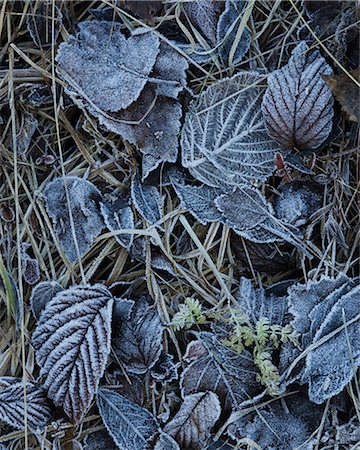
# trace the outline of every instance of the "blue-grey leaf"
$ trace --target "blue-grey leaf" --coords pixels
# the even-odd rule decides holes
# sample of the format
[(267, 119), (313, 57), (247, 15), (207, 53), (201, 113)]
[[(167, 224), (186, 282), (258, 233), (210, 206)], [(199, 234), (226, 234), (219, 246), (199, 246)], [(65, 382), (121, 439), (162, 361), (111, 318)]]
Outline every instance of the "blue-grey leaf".
[(36, 360), (40, 368), (40, 376), (43, 381), (43, 386), (56, 406), (61, 407), (73, 422), (79, 422), (91, 403), (96, 390), (105, 370), (110, 350), (111, 322), (113, 306), (113, 297), (106, 287), (100, 284), (95, 285), (75, 286), (57, 293), (47, 304), (40, 317), (32, 338)]
[(46, 282), (41, 282), (36, 285), (32, 290), (30, 300), (30, 304), (32, 308), (33, 314), (36, 319), (39, 320), (41, 314), (50, 300), (59, 292), (61, 292), (63, 289), (61, 285), (55, 281), (44, 281)]
[[(21, 379), (11, 379), (5, 376), (5, 383), (0, 379), (0, 420), (10, 426), (23, 431), (25, 425), (24, 418), (26, 413), (27, 419), (27, 426), (34, 431), (39, 428), (43, 428), (50, 423), (52, 416), (52, 408), (46, 396), (46, 392), (41, 387), (29, 382), (24, 385)], [(25, 388), (26, 390), (26, 404), (24, 397)]]
[(229, 427), (229, 434), (235, 439), (239, 439), (246, 437), (257, 443), (261, 449), (272, 450), (277, 450), (312, 449), (316, 439), (309, 439), (320, 424), (323, 412), (322, 408), (320, 408), (308, 401), (306, 397), (302, 394), (292, 394), (280, 401), (273, 402), (262, 408), (256, 407), (256, 413), (251, 413), (239, 419)]
[(149, 75), (152, 70), (159, 52), (159, 38), (153, 33), (144, 33), (131, 36), (127, 39), (121, 30), (121, 25), (112, 21), (100, 21), (94, 20), (81, 22), (78, 26), (80, 30), (76, 36), (70, 36), (68, 41), (60, 45), (56, 58), (60, 76), (69, 83), (69, 87), (102, 111), (113, 112), (126, 108), (139, 98), (140, 94), (148, 80)]
[[(104, 227), (104, 223), (100, 213), (99, 203), (101, 200), (101, 193), (91, 182), (77, 177), (67, 176), (64, 178), (58, 178), (48, 183), (43, 192), (46, 204), (46, 210), (51, 218), (58, 238), (63, 248), (65, 254), (71, 263), (75, 262), (78, 258), (78, 256), (82, 257), (89, 249), (95, 237), (98, 236)], [(79, 256), (76, 248), (75, 239), (79, 250)], [(70, 201), (68, 205), (66, 192)], [(72, 220), (70, 218), (69, 210), (70, 208)]]
[(219, 400), (217, 396), (214, 392), (209, 391), (185, 396), (180, 409), (171, 421), (164, 426), (164, 431), (176, 440), (181, 448), (199, 450), (203, 449), (206, 441), (209, 438), (211, 430), (219, 418), (221, 413), (221, 408)]
[[(217, 42), (220, 46), (219, 53), (224, 65), (228, 66), (230, 53), (243, 15), (246, 8), (250, 4), (246, 1), (242, 0), (226, 0), (224, 12), (220, 16), (217, 26)], [(245, 28), (237, 45), (232, 63), (234, 65), (242, 61), (243, 58), (250, 46), (250, 35), (249, 30)]]
[(186, 184), (179, 183), (173, 180), (173, 186), (175, 191), (181, 202), (182, 207), (186, 208), (198, 221), (204, 224), (215, 221), (221, 221), (222, 215), (215, 204), (215, 199), (223, 192), (219, 189), (215, 188), (206, 185), (198, 186), (184, 185)]
[(144, 183), (142, 183), (138, 174), (135, 174), (132, 181), (131, 188), (131, 195), (134, 206), (142, 217), (151, 224), (155, 224), (155, 223), (160, 221), (162, 216), (163, 199), (159, 191), (155, 186), (147, 185)]
[(135, 303), (132, 309), (131, 315), (129, 320), (120, 322), (115, 325), (112, 345), (117, 356), (124, 365), (128, 371), (137, 374), (141, 374), (145, 373), (153, 367), (159, 359), (162, 349), (162, 345), (163, 327), (156, 309), (150, 306), (146, 298), (140, 298)]
[(307, 43), (303, 40), (295, 48), (287, 65), (282, 68), (271, 73), (268, 77), (268, 87), (263, 99), (262, 110), (265, 123), (268, 134), (274, 139), (285, 149), (290, 149), (294, 147), (300, 150), (316, 149), (326, 140), (332, 130), (333, 108), (333, 98), (331, 90), (320, 74), (330, 75), (334, 72), (318, 51), (310, 52)]
[(135, 404), (113, 391), (105, 388), (99, 388), (97, 395), (97, 402), (101, 416), (107, 429), (120, 450), (145, 450), (148, 446), (148, 442), (158, 430), (159, 427), (157, 421), (151, 413), (138, 405)]
[(176, 441), (170, 436), (167, 434), (162, 432), (158, 440), (155, 445), (154, 450), (180, 450), (180, 448)]
[(181, 138), (182, 156), (182, 163), (184, 167), (188, 168), (192, 175), (205, 184), (223, 189), (230, 186), (237, 186), (245, 181), (254, 180), (264, 181), (274, 172), (275, 153), (279, 150), (278, 144), (268, 136), (262, 120), (261, 103), (264, 90), (264, 77), (255, 72), (248, 71), (239, 73), (231, 78), (223, 80), (210, 86), (200, 95), (199, 99), (192, 103), (186, 116)]
[[(104, 219), (104, 221), (108, 229), (112, 232), (116, 232), (123, 229), (127, 230), (131, 230), (135, 229), (133, 213), (131, 207), (127, 205), (126, 201), (122, 199), (118, 199), (114, 204), (104, 203), (100, 203), (100, 211)], [(134, 235), (131, 233), (115, 234), (114, 236), (115, 240), (124, 248), (129, 251), (132, 245)]]
[[(238, 409), (242, 402), (251, 398), (258, 389), (258, 385), (256, 379), (258, 373), (254, 365), (250, 353), (246, 350), (240, 354), (235, 354), (227, 348), (221, 345), (212, 333), (203, 332), (197, 334), (198, 341), (196, 346), (191, 342), (188, 347), (188, 352), (191, 363), (182, 373), (181, 382), (182, 391), (183, 395), (211, 390), (216, 393), (224, 406), (227, 410)], [(218, 351), (221, 347), (222, 352)]]

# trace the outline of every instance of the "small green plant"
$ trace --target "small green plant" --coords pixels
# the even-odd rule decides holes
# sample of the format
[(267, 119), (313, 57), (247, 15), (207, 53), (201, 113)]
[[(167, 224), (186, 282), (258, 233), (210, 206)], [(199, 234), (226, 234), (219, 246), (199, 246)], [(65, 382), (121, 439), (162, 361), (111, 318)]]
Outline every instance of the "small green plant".
[(247, 316), (242, 313), (231, 309), (231, 313), (226, 320), (229, 324), (235, 322), (227, 338), (223, 340), (223, 344), (236, 352), (241, 353), (246, 348), (252, 348), (254, 364), (259, 368), (258, 381), (262, 383), (267, 389), (269, 394), (274, 395), (279, 394), (279, 378), (280, 380), (279, 370), (273, 362), (274, 351), (279, 347), (280, 343), (292, 342), (293, 344), (298, 346), (298, 333), (291, 328), (290, 324), (283, 327), (279, 325), (270, 325), (269, 319), (265, 317), (259, 319), (255, 325), (251, 324)]
[(175, 330), (185, 329), (189, 329), (194, 325), (199, 325), (205, 323), (206, 317), (202, 309), (202, 306), (198, 300), (193, 298), (186, 298), (183, 304), (180, 304), (178, 312), (173, 316), (172, 325)]

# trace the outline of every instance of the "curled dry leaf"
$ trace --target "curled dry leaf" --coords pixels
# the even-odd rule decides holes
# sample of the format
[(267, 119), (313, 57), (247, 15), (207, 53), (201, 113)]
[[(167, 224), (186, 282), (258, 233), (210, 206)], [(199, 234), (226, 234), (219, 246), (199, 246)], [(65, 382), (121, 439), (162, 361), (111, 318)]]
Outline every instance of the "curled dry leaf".
[(155, 224), (155, 223), (160, 221), (162, 214), (163, 200), (158, 190), (155, 186), (147, 185), (144, 183), (142, 183), (138, 174), (135, 174), (132, 181), (131, 188), (131, 195), (133, 203), (135, 207), (142, 217), (151, 224)]
[(182, 449), (190, 449), (199, 450), (203, 448), (206, 441), (209, 438), (211, 430), (219, 418), (221, 413), (221, 408), (219, 400), (215, 392), (206, 392), (185, 396), (179, 411), (169, 423), (164, 427), (164, 431), (176, 440)]
[[(0, 420), (12, 427), (22, 430), (24, 429), (24, 418), (26, 413), (27, 421), (27, 426), (33, 431), (44, 427), (50, 423), (52, 415), (52, 408), (47, 398), (44, 390), (40, 387), (32, 383), (28, 382), (24, 385), (21, 379), (8, 377), (4, 379), (0, 379)], [(26, 408), (24, 396), (26, 390)]]
[(357, 85), (345, 72), (338, 75), (323, 75), (323, 78), (330, 87), (335, 97), (341, 105), (343, 110), (348, 114), (350, 120), (359, 123), (360, 121), (360, 66), (348, 73), (359, 83)]
[(103, 285), (97, 284), (93, 286), (76, 286), (58, 293), (49, 301), (41, 315), (33, 336), (33, 342), (36, 360), (40, 368), (40, 376), (43, 380), (43, 386), (48, 392), (48, 397), (54, 401), (55, 405), (61, 407), (73, 422), (79, 422), (90, 405), (101, 378), (105, 369), (110, 350), (111, 323), (113, 303), (113, 298), (108, 290)]
[(107, 389), (99, 388), (97, 395), (97, 402), (101, 416), (107, 429), (117, 445), (122, 450), (144, 450), (148, 448), (148, 442), (155, 434), (158, 430), (158, 423), (152, 414), (145, 409), (133, 403), (117, 393)]
[(212, 85), (204, 91), (196, 102), (192, 103), (186, 116), (181, 138), (182, 156), (182, 163), (184, 167), (188, 168), (192, 175), (205, 184), (223, 189), (227, 186), (237, 186), (245, 181), (254, 180), (264, 181), (271, 175), (274, 170), (275, 155), (279, 148), (277, 143), (269, 137), (263, 124), (261, 112), (261, 103), (264, 90), (263, 84), (264, 78), (257, 73), (248, 71), (241, 73)]
[(44, 281), (46, 282), (41, 282), (36, 285), (32, 290), (30, 299), (30, 303), (33, 313), (34, 317), (39, 320), (41, 314), (50, 300), (59, 292), (61, 292), (63, 289), (61, 285), (55, 281)]
[[(89, 249), (95, 237), (98, 236), (104, 227), (104, 223), (100, 213), (100, 209), (101, 193), (91, 182), (77, 177), (67, 176), (64, 178), (58, 178), (48, 183), (43, 192), (46, 204), (47, 211), (52, 220), (57, 236), (63, 248), (65, 254), (71, 263), (75, 262), (79, 256), (82, 257)], [(66, 194), (68, 194), (68, 203)], [(71, 220), (69, 210), (71, 211)], [(72, 229), (72, 221), (74, 226)], [(77, 251), (78, 246), (79, 255)]]
[(112, 345), (117, 356), (124, 365), (128, 371), (137, 374), (141, 374), (145, 373), (155, 365), (159, 358), (162, 350), (162, 342), (163, 328), (159, 316), (154, 308), (150, 306), (146, 298), (140, 298), (135, 303), (132, 309), (129, 321), (120, 321), (114, 324), (115, 326)]
[(305, 41), (301, 41), (294, 50), (287, 65), (282, 68), (271, 73), (268, 77), (268, 87), (263, 99), (262, 110), (265, 123), (268, 134), (274, 139), (285, 149), (291, 149), (295, 147), (300, 150), (316, 149), (326, 140), (332, 130), (333, 110), (333, 97), (330, 89), (320, 75), (330, 75), (334, 72), (318, 51), (309, 52), (309, 48)]

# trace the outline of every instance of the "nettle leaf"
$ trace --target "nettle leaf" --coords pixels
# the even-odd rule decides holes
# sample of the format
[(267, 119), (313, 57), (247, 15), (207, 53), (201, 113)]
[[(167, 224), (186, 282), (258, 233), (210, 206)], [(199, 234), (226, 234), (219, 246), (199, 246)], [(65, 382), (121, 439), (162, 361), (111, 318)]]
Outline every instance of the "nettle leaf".
[(87, 435), (84, 439), (84, 443), (83, 448), (85, 450), (117, 450), (118, 448), (114, 441), (107, 431), (108, 430), (99, 430), (101, 431), (96, 431)]
[(167, 434), (162, 432), (160, 435), (159, 439), (156, 443), (154, 447), (154, 450), (180, 450), (180, 448), (176, 441), (170, 436)]
[(275, 295), (268, 295), (263, 288), (254, 288), (250, 280), (243, 277), (240, 280), (240, 285), (236, 297), (239, 307), (249, 318), (254, 325), (260, 320), (258, 319), (265, 317), (269, 319), (269, 324), (271, 325), (275, 324), (284, 325), (286, 318), (288, 306), (288, 302), (287, 297), (279, 297)]
[(155, 186), (147, 185), (141, 182), (140, 177), (136, 173), (132, 180), (131, 189), (131, 195), (133, 203), (135, 207), (142, 217), (151, 224), (155, 224), (155, 223), (160, 221), (162, 216), (163, 199), (158, 190)]
[(34, 317), (38, 320), (46, 306), (49, 302), (57, 293), (62, 291), (63, 289), (61, 285), (55, 281), (47, 281), (39, 283), (33, 288), (30, 299), (30, 305), (31, 305)]
[(257, 443), (261, 449), (274, 450), (292, 450), (296, 448), (314, 448), (310, 443), (316, 441), (316, 439), (308, 441), (309, 439), (320, 424), (323, 413), (323, 409), (318, 407), (307, 400), (308, 399), (301, 393), (287, 396), (281, 401), (272, 402), (264, 407), (256, 407), (256, 413), (251, 413), (239, 419), (229, 427), (229, 433), (232, 438), (239, 439), (246, 437)]
[[(182, 391), (183, 395), (188, 395), (193, 393), (211, 391), (215, 392), (227, 410), (233, 408), (238, 410), (242, 402), (251, 398), (258, 389), (258, 385), (256, 381), (257, 373), (251, 354), (245, 350), (241, 354), (237, 354), (234, 360), (235, 354), (219, 342), (212, 333), (203, 332), (196, 334), (197, 338), (196, 345), (190, 343), (188, 347), (187, 354), (192, 355), (190, 359), (192, 361), (188, 367), (182, 372), (181, 383)], [(236, 371), (233, 369), (236, 365)]]
[(261, 108), (261, 103), (264, 90), (263, 83), (265, 78), (255, 72), (241, 72), (241, 73), (212, 85), (201, 94), (198, 100), (192, 103), (186, 116), (181, 138), (182, 156), (182, 163), (184, 167), (188, 168), (193, 176), (205, 184), (223, 189), (227, 186), (237, 186), (245, 181), (254, 180), (264, 181), (273, 173), (275, 156), (279, 145), (268, 136), (262, 121)]
[(198, 221), (204, 224), (215, 221), (221, 221), (222, 215), (215, 204), (215, 200), (222, 192), (221, 190), (206, 185), (196, 186), (186, 185), (173, 180), (172, 183), (175, 191), (181, 202), (182, 207), (186, 208)]
[(155, 418), (150, 412), (135, 404), (113, 391), (103, 388), (99, 388), (97, 395), (97, 402), (101, 416), (107, 429), (117, 445), (122, 450), (145, 450), (148, 446), (148, 442), (155, 434), (158, 430), (159, 426)]
[(124, 365), (128, 371), (137, 374), (141, 374), (145, 373), (155, 365), (159, 358), (162, 350), (162, 343), (163, 327), (159, 316), (155, 308), (151, 307), (146, 298), (140, 298), (135, 303), (132, 309), (131, 315), (129, 320), (120, 322), (115, 325), (112, 345), (117, 356)]
[[(108, 229), (112, 232), (116, 232), (120, 230), (135, 230), (134, 218), (132, 210), (125, 199), (119, 198), (113, 204), (101, 202), (100, 205), (100, 212)], [(124, 248), (129, 251), (132, 246), (134, 234), (130, 233), (114, 234), (115, 240)]]
[(24, 416), (27, 415), (27, 426), (32, 430), (36, 430), (44, 427), (50, 423), (52, 416), (52, 407), (47, 399), (45, 391), (40, 387), (30, 382), (25, 383), (26, 397), (26, 407), (24, 401), (24, 384), (22, 380), (18, 378), (5, 377), (0, 379), (0, 420), (10, 426), (20, 430), (24, 430)]
[(174, 438), (183, 449), (187, 448), (196, 450), (204, 448), (204, 444), (209, 437), (212, 428), (220, 417), (221, 412), (221, 408), (219, 400), (216, 394), (212, 392), (205, 392), (186, 396), (185, 397), (180, 409), (172, 420), (164, 426), (164, 431)]
[[(98, 236), (104, 227), (104, 223), (100, 213), (99, 204), (101, 197), (101, 193), (93, 184), (86, 180), (77, 177), (67, 176), (64, 178), (58, 178), (48, 183), (43, 192), (46, 204), (47, 211), (52, 220), (57, 236), (63, 248), (65, 254), (71, 263), (75, 262), (78, 258), (76, 247), (74, 239), (75, 237), (80, 255), (81, 258), (89, 249), (95, 237)], [(70, 207), (74, 227), (74, 231), (72, 229), (69, 212)], [(69, 204), (68, 206), (66, 191), (69, 197)]]
[(56, 5), (53, 12), (53, 4), (45, 1), (31, 7), (30, 13), (26, 15), (26, 23), (29, 34), (37, 47), (41, 48), (45, 46), (50, 46), (57, 41), (62, 24), (62, 14), (59, 8)]
[(40, 376), (43, 380), (43, 385), (56, 406), (61, 406), (72, 422), (79, 422), (90, 405), (101, 378), (105, 369), (110, 350), (111, 323), (113, 304), (113, 297), (106, 287), (100, 284), (94, 285), (76, 286), (58, 293), (49, 301), (41, 315), (33, 336), (33, 342), (36, 360), (40, 368)]
[(323, 196), (318, 184), (305, 183), (301, 181), (293, 181), (282, 186), (279, 190), (280, 194), (275, 197), (274, 208), (277, 217), (295, 226), (299, 227), (308, 223), (312, 214), (319, 210), (322, 206)]
[[(250, 4), (246, 1), (242, 0), (226, 0), (224, 12), (220, 16), (217, 26), (217, 41), (220, 46), (220, 51), (219, 49), (220, 56), (224, 64), (228, 65), (230, 52), (234, 43), (239, 26), (246, 8)], [(246, 27), (242, 33), (241, 38), (236, 48), (232, 62), (233, 65), (238, 64), (243, 58), (250, 46), (250, 35), (249, 31)]]
[(334, 72), (318, 51), (309, 52), (309, 48), (305, 41), (301, 41), (295, 48), (287, 65), (282, 68), (271, 73), (268, 77), (268, 87), (264, 96), (262, 107), (263, 115), (268, 134), (280, 144), (283, 148), (288, 149), (295, 147), (301, 150), (316, 149), (326, 140), (332, 130), (333, 108), (333, 97), (330, 89), (320, 75), (330, 75)]
[(155, 63), (159, 50), (160, 43), (158, 37), (152, 33), (145, 33), (131, 36), (127, 39), (121, 31), (119, 24), (111, 22), (94, 20), (78, 23), (79, 32), (75, 37), (71, 36), (67, 42), (60, 44), (56, 58), (60, 71), (61, 76), (69, 83), (69, 87), (78, 91), (103, 111), (114, 112), (126, 108), (138, 98), (146, 83)]

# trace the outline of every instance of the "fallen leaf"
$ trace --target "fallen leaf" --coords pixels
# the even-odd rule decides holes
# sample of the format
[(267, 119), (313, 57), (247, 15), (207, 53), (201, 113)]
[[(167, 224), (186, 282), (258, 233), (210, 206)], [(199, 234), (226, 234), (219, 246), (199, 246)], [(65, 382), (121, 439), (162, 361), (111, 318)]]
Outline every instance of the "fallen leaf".
[(160, 221), (162, 216), (163, 200), (160, 194), (158, 189), (154, 186), (149, 185), (142, 183), (138, 174), (135, 174), (132, 181), (131, 188), (131, 195), (134, 206), (143, 218), (152, 225)]
[(268, 86), (263, 99), (262, 110), (265, 123), (268, 134), (274, 139), (285, 149), (296, 148), (300, 150), (316, 149), (326, 140), (332, 130), (333, 110), (333, 97), (330, 89), (326, 84), (321, 76), (322, 74), (329, 75), (333, 73), (332, 69), (318, 51), (310, 51), (306, 41), (301, 41), (293, 51), (288, 64), (280, 69), (273, 72), (268, 76)]
[(342, 106), (342, 110), (346, 112), (349, 117), (349, 120), (359, 123), (360, 121), (360, 67), (348, 72), (358, 83), (357, 85), (345, 72), (337, 75), (323, 75), (323, 78), (330, 87), (335, 97)]
[(46, 282), (41, 282), (36, 285), (32, 290), (30, 300), (30, 304), (32, 308), (33, 314), (36, 319), (39, 320), (41, 314), (49, 302), (57, 293), (62, 291), (63, 289), (61, 285), (55, 281), (44, 281)]
[(111, 323), (113, 303), (113, 298), (109, 291), (101, 284), (90, 286), (76, 286), (58, 293), (49, 301), (40, 317), (32, 339), (36, 360), (40, 368), (40, 376), (43, 381), (43, 385), (56, 406), (61, 407), (70, 419), (75, 423), (79, 422), (90, 405), (106, 366), (110, 350)]

